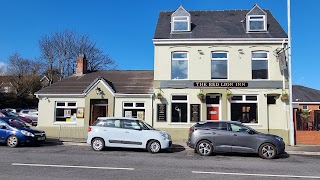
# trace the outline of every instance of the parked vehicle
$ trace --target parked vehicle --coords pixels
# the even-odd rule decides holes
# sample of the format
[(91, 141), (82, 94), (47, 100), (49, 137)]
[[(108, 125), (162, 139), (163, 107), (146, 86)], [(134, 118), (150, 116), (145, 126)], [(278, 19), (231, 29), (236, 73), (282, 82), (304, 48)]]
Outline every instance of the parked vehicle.
[(171, 147), (172, 143), (171, 136), (167, 132), (163, 131), (156, 130), (151, 126), (145, 122), (141, 120), (132, 118), (127, 118), (119, 117), (121, 118), (111, 117), (99, 117), (94, 123), (93, 125), (89, 127), (88, 134), (87, 143), (91, 145), (93, 150), (100, 151), (104, 149), (104, 147), (115, 147), (134, 148), (138, 148), (147, 149), (151, 153), (158, 153), (162, 149), (166, 149)]
[(19, 112), (19, 116), (25, 117), (31, 119), (33, 122), (33, 124), (37, 125), (38, 119), (38, 110), (36, 109), (23, 109)]
[(17, 118), (1, 117), (0, 120), (0, 141), (1, 143), (5, 143), (10, 147), (16, 147), (21, 144), (38, 143), (44, 142), (46, 139), (46, 135), (44, 131), (36, 129), (33, 128), (24, 122)]
[(11, 111), (7, 111), (1, 110), (0, 113), (0, 117), (5, 117), (18, 118), (23, 121), (32, 125), (35, 125), (32, 120), (26, 117), (19, 116), (18, 114), (14, 113)]
[(285, 144), (282, 138), (278, 136), (270, 134), (266, 134), (258, 132), (251, 128), (246, 126), (239, 122), (229, 121), (203, 121), (197, 123), (189, 129), (189, 137), (187, 143), (188, 146), (196, 150), (196, 152), (203, 156), (207, 156), (215, 152), (228, 152), (251, 153), (257, 153), (261, 158), (270, 159), (275, 158), (279, 154), (284, 153), (285, 148)]

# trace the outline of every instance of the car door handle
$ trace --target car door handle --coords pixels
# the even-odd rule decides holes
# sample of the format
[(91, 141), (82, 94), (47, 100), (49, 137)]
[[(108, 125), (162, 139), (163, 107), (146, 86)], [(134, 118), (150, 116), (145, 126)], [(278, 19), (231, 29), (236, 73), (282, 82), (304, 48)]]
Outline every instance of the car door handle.
[(103, 129), (103, 131), (107, 131), (107, 129)]
[(130, 133), (127, 131), (125, 131), (125, 133)]
[(235, 136), (237, 136), (237, 134), (232, 135)]

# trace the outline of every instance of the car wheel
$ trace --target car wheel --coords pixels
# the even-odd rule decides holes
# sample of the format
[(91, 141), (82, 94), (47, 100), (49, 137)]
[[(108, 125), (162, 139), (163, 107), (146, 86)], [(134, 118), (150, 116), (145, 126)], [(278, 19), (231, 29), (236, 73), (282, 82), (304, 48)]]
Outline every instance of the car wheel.
[(259, 149), (259, 156), (262, 158), (267, 159), (271, 159), (275, 158), (276, 154), (277, 156), (277, 151), (275, 146), (274, 145), (269, 143), (264, 143), (266, 144), (261, 145)]
[(161, 150), (161, 146), (159, 142), (155, 140), (153, 140), (149, 142), (147, 146), (147, 150), (151, 153), (157, 153)]
[(203, 140), (199, 142), (196, 147), (197, 153), (201, 155), (202, 156), (207, 156), (211, 155), (211, 154), (213, 151), (213, 147), (212, 143), (206, 140)]
[(102, 151), (104, 149), (105, 145), (105, 143), (103, 139), (101, 138), (96, 138), (92, 140), (91, 145), (93, 150), (98, 151)]
[(13, 148), (18, 146), (19, 142), (18, 138), (16, 137), (18, 136), (12, 135), (8, 137), (7, 140), (7, 144), (8, 146)]

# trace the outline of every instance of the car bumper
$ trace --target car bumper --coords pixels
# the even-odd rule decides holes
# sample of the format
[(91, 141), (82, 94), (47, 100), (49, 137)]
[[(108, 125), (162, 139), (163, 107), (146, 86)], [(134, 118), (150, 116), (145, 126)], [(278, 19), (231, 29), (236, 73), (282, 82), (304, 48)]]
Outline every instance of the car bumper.
[(285, 151), (285, 143), (284, 142), (280, 142), (277, 146), (277, 154), (283, 154)]
[(46, 136), (37, 137), (37, 136), (35, 137), (26, 137), (19, 139), (20, 143), (24, 144), (27, 143), (41, 143), (46, 141)]
[(189, 141), (186, 142), (188, 143), (186, 143), (188, 147), (193, 148), (191, 149), (195, 149), (195, 145), (192, 143), (191, 143), (190, 139)]
[(163, 140), (161, 143), (161, 149), (167, 149), (171, 147), (172, 145), (172, 140), (165, 139), (167, 140)]

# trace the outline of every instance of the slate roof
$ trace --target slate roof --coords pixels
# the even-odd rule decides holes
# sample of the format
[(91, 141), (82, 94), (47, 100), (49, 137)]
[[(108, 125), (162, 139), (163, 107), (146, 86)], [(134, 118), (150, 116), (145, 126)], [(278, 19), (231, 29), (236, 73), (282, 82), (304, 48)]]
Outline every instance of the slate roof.
[(154, 39), (187, 39), (210, 38), (287, 38), (287, 34), (273, 16), (269, 10), (264, 10), (267, 14), (267, 24), (268, 32), (262, 32), (246, 33), (246, 23), (245, 16), (251, 10), (226, 10), (224, 11), (188, 11), (191, 16), (191, 32), (175, 32), (171, 33), (171, 14), (175, 11), (164, 11), (160, 12), (154, 36)]
[(133, 94), (144, 94), (153, 93), (153, 80), (154, 74), (153, 70), (109, 70), (107, 71), (99, 71), (87, 73), (81, 76), (73, 75), (49, 86), (35, 93), (36, 94), (82, 94), (97, 78), (101, 78), (108, 82), (108, 83), (113, 89), (116, 93)]
[(318, 90), (303, 86), (299, 85), (293, 85), (292, 89), (293, 93), (292, 94), (293, 98), (293, 102), (320, 102), (320, 90)]

